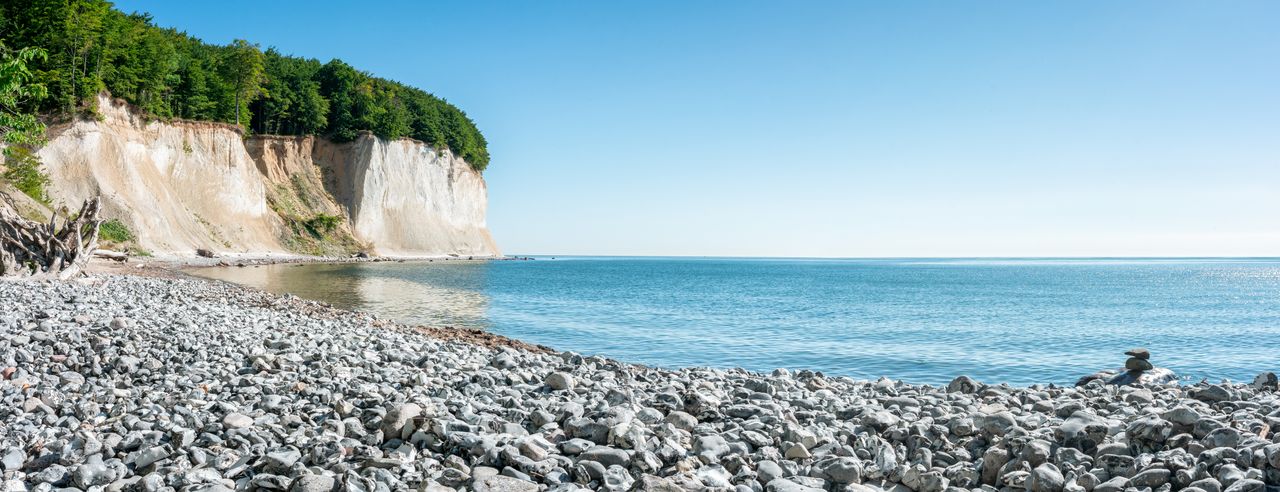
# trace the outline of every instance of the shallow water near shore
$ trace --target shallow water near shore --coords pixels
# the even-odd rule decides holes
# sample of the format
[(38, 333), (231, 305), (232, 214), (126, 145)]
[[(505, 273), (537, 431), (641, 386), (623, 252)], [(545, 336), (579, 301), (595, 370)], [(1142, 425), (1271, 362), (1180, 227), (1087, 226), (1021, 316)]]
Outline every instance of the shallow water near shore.
[(484, 328), (503, 335), (564, 350), (665, 367), (694, 366), (809, 369), (859, 378), (889, 377), (915, 383), (943, 384), (961, 373), (992, 384), (1072, 383), (1078, 376), (1124, 364), (1123, 351), (1136, 345), (1151, 348), (1155, 365), (1169, 368), (1187, 379), (1248, 380), (1263, 370), (1280, 370), (1280, 259), (890, 259), (882, 260), (562, 257), (529, 261), (321, 264), (204, 269), (194, 273), (276, 292), (286, 292), (411, 323)]

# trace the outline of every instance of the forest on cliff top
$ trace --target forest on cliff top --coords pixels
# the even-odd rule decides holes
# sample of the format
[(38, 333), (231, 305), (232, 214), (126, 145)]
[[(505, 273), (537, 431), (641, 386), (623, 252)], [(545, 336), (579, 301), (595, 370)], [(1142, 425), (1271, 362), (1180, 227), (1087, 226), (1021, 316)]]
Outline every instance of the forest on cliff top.
[(489, 162), (487, 143), (473, 121), (461, 109), (425, 91), (363, 72), (336, 58), (328, 62), (286, 55), (240, 39), (224, 46), (209, 44), (176, 29), (157, 27), (148, 13), (122, 13), (105, 0), (6, 0), (0, 3), (0, 42), (5, 50), (39, 47), (46, 55), (28, 61), (36, 83), (46, 87), (44, 97), (26, 101), (27, 110), (55, 116), (92, 115), (95, 96), (103, 90), (132, 104), (154, 117), (233, 123), (258, 134), (322, 135), (336, 141), (349, 141), (365, 130), (387, 139), (414, 138), (438, 148), (448, 148), (480, 172)]

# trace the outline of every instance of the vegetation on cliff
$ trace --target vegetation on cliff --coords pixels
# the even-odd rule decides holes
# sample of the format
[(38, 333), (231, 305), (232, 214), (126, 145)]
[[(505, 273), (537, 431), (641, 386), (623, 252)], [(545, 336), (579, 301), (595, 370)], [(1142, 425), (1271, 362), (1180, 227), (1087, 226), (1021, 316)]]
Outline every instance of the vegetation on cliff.
[(10, 50), (0, 42), (0, 141), (4, 146), (4, 163), (0, 177), (39, 202), (46, 203), (47, 199), (45, 188), (49, 178), (39, 170), (39, 162), (32, 152), (32, 147), (42, 144), (45, 127), (30, 111), (24, 111), (22, 107), (44, 98), (47, 93), (44, 86), (35, 81), (35, 76), (28, 65), (34, 62), (47, 59), (47, 54), (38, 48), (28, 47), (18, 50)]
[(337, 59), (322, 64), (319, 60), (293, 57), (239, 39), (226, 46), (211, 45), (177, 30), (157, 27), (148, 14), (119, 12), (104, 0), (11, 0), (0, 3), (0, 41), (13, 48), (42, 48), (48, 56), (28, 58), (34, 82), (47, 88), (47, 94), (21, 102), (23, 110), (66, 115), (92, 111), (94, 96), (104, 89), (156, 117), (236, 123), (256, 133), (301, 135), (318, 133), (339, 141), (352, 140), (364, 130), (385, 138), (413, 137), (438, 148), (448, 148), (480, 171), (490, 162), (486, 142), (477, 127), (459, 108), (422, 90), (364, 73)]

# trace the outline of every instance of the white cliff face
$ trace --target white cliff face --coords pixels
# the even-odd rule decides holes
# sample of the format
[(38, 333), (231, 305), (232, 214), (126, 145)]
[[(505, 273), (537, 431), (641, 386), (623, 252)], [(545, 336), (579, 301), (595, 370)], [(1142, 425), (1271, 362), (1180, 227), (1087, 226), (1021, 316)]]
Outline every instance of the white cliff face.
[(100, 96), (98, 107), (101, 120), (78, 120), (52, 135), (47, 145), (37, 152), (51, 178), (50, 190), (54, 201), (71, 207), (94, 195), (102, 195), (105, 216), (119, 219), (133, 230), (141, 247), (154, 252), (191, 255), (198, 247), (221, 251), (265, 253), (286, 252), (279, 239), (279, 220), (266, 204), (264, 180), (246, 150), (240, 132), (221, 124), (148, 122), (130, 112), (125, 105)]
[(413, 140), (387, 141), (367, 134), (350, 143), (336, 144), (313, 137), (253, 137), (247, 145), (235, 128), (217, 123), (147, 122), (120, 103), (99, 97), (99, 120), (83, 120), (55, 129), (39, 155), (51, 179), (50, 190), (56, 203), (75, 205), (96, 194), (102, 195), (106, 217), (119, 219), (132, 229), (140, 247), (161, 254), (192, 255), (198, 247), (223, 252), (262, 253), (289, 253), (284, 236), (290, 233), (279, 213), (268, 205), (268, 197), (289, 198), (287, 213), (302, 217), (321, 213), (346, 215), (345, 229), (377, 253), (390, 256), (500, 256), (486, 226), (487, 190), (483, 178), (460, 158)]
[(394, 256), (410, 256), (422, 254), (455, 254), (465, 256), (500, 256), (499, 251), (486, 226), (487, 188), (483, 178), (464, 161), (448, 151), (438, 151), (423, 143), (410, 140), (388, 141), (366, 134), (352, 142), (339, 145), (317, 140), (314, 156), (316, 163), (326, 170), (326, 185), (338, 203), (345, 207), (356, 237), (373, 244), (379, 254)]

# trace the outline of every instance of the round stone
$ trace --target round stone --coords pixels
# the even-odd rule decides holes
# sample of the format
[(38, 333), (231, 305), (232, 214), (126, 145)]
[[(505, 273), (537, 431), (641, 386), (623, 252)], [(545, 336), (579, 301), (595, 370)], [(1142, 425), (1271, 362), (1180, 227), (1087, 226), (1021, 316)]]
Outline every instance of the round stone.
[(224, 426), (229, 429), (238, 429), (252, 426), (254, 422), (253, 418), (240, 413), (232, 413), (223, 418), (223, 422)]
[(574, 386), (574, 380), (571, 374), (561, 372), (553, 372), (545, 378), (544, 383), (553, 390), (571, 390)]
[(1131, 371), (1145, 371), (1154, 369), (1154, 366), (1147, 360), (1143, 358), (1133, 357), (1126, 361), (1125, 368)]

